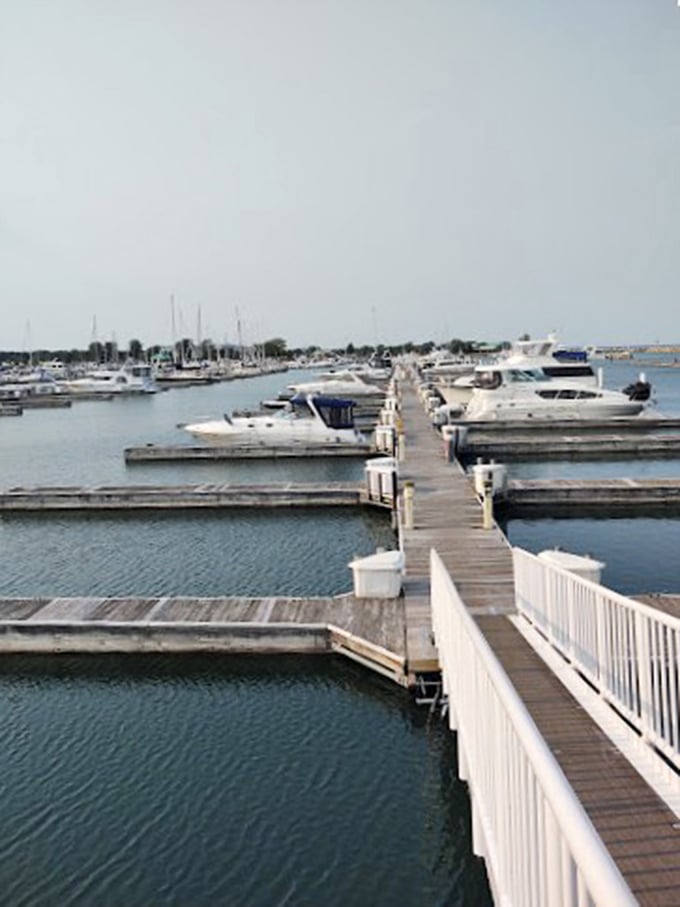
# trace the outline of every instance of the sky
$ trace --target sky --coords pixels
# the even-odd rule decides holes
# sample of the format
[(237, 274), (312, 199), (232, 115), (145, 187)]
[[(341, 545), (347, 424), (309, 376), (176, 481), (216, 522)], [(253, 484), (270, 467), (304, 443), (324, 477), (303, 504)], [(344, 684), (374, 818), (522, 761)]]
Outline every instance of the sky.
[(175, 301), (175, 336), (202, 334), (220, 342), (237, 340), (237, 319), (246, 343), (283, 336), (289, 347), (514, 338), (556, 331), (563, 342), (613, 344), (680, 340), (680, 7), (675, 0), (141, 0), (0, 0), (0, 349), (84, 348), (92, 339), (160, 343), (172, 341), (171, 296)]

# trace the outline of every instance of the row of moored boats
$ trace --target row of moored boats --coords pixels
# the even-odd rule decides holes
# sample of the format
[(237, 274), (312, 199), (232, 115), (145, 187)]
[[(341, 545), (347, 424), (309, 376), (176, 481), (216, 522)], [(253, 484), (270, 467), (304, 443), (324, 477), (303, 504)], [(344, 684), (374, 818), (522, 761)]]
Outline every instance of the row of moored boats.
[[(424, 387), (429, 390), (431, 412), (435, 423), (540, 420), (607, 420), (636, 417), (643, 412), (651, 400), (651, 387), (643, 375), (635, 382), (620, 391), (604, 389), (601, 370), (594, 370), (586, 350), (566, 350), (551, 336), (541, 341), (520, 341), (505, 355), (484, 363), (461, 359), (422, 361), (418, 364)], [(242, 415), (225, 414), (223, 418), (185, 425), (185, 429), (197, 439), (216, 444), (358, 444), (367, 443), (367, 439), (357, 430), (354, 419), (354, 409), (383, 396), (391, 374), (391, 367), (379, 369), (332, 371), (323, 374), (313, 381), (290, 386), (280, 399), (268, 402), (262, 412)]]

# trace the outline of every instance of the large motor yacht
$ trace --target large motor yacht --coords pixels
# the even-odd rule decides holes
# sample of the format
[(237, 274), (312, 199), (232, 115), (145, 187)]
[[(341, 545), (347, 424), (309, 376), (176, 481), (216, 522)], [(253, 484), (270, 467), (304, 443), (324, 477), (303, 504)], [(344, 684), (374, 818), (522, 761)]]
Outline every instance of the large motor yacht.
[(130, 394), (142, 394), (155, 393), (158, 389), (153, 377), (151, 367), (145, 364), (127, 363), (117, 369), (98, 369), (81, 376), (60, 382), (71, 394), (76, 395), (80, 393), (89, 395)]
[[(555, 334), (551, 334), (542, 339), (516, 341), (506, 355), (498, 358), (493, 365), (505, 369), (522, 369), (539, 370), (544, 377), (564, 379), (575, 382), (580, 386), (594, 388), (598, 386), (599, 378), (589, 361), (589, 354), (587, 350), (579, 348), (565, 348), (559, 342)], [(448, 381), (439, 376), (437, 387), (446, 404), (465, 405), (470, 401), (475, 379), (475, 368), (473, 364), (466, 374), (450, 377)]]
[(639, 380), (622, 391), (607, 390), (598, 386), (587, 387), (577, 381), (547, 377), (540, 368), (514, 368), (505, 363), (501, 366), (479, 366), (475, 371), (471, 398), (463, 415), (466, 421), (509, 420), (589, 420), (622, 418), (635, 416), (642, 412), (651, 393), (651, 387), (642, 374)]
[(282, 408), (272, 413), (249, 415), (224, 415), (223, 419), (185, 425), (184, 429), (196, 438), (218, 445), (251, 444), (272, 446), (298, 444), (304, 445), (353, 444), (365, 444), (367, 439), (354, 427), (353, 414), (354, 401), (310, 394), (296, 396)]

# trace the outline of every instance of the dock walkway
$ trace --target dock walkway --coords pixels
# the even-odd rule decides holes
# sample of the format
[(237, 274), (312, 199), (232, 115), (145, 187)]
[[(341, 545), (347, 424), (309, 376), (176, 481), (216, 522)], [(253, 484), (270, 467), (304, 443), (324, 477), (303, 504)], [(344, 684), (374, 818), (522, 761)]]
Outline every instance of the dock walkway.
[(481, 510), (470, 481), (457, 464), (446, 463), (442, 440), (430, 424), (411, 386), (403, 387), (402, 413), (406, 443), (400, 478), (415, 482), (414, 530), (403, 530), (403, 545), (406, 555), (405, 607), (407, 668), (410, 672), (428, 671), (438, 660), (429, 632), (429, 549), (435, 547), (472, 616), (495, 653), (636, 898), (643, 907), (679, 907), (680, 894), (680, 826), (675, 815), (651, 789), (524, 638), (509, 617), (514, 611), (514, 582), (510, 547), (499, 529), (483, 530)]

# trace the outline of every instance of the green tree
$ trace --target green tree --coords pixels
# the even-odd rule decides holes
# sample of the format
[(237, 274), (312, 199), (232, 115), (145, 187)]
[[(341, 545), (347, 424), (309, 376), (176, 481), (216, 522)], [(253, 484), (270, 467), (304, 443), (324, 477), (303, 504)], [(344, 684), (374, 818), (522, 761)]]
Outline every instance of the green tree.
[(268, 358), (275, 358), (277, 359), (284, 358), (288, 355), (287, 344), (286, 340), (279, 337), (266, 340), (263, 345), (264, 356)]
[(103, 361), (104, 348), (100, 341), (93, 341), (89, 344), (88, 351), (88, 358), (94, 362), (99, 363)]
[(129, 341), (128, 348), (128, 354), (131, 359), (135, 361), (141, 361), (143, 358), (143, 346), (141, 342), (137, 339), (133, 339)]

